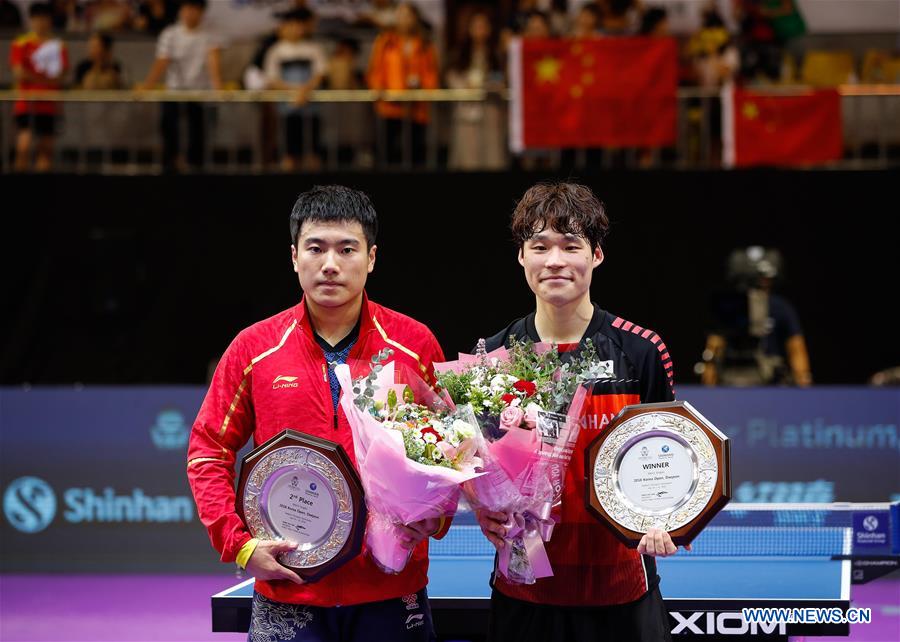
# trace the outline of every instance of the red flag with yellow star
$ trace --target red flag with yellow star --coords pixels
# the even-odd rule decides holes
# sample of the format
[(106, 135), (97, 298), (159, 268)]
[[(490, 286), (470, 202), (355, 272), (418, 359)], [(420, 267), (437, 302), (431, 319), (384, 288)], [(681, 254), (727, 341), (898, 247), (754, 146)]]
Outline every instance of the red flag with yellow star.
[(510, 145), (514, 152), (528, 148), (582, 147), (656, 147), (674, 145), (676, 138), (678, 59), (677, 45), (674, 39), (651, 37), (629, 38), (563, 39), (529, 39), (513, 41), (510, 52)]
[(843, 152), (842, 116), (840, 94), (835, 90), (829, 89), (805, 91), (801, 94), (766, 94), (733, 88), (722, 91), (723, 145), (723, 160), (727, 167), (742, 167), (760, 165), (806, 165), (826, 163), (841, 159)]

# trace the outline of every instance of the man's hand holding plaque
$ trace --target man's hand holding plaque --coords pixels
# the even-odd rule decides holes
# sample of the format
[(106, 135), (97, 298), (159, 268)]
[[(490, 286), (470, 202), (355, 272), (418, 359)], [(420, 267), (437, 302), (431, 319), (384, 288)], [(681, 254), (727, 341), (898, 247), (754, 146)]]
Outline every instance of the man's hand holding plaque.
[[(361, 483), (347, 455), (339, 444), (292, 430), (285, 430), (251, 452), (243, 459), (237, 493), (236, 510), (253, 536), (261, 540), (248, 563), (248, 570), (255, 573), (258, 579), (285, 579), (291, 581), (314, 582), (359, 554), (361, 550), (367, 515)], [(271, 564), (273, 559), (287, 568), (280, 570)], [(260, 572), (270, 577), (260, 577)]]
[(586, 451), (586, 473), (587, 508), (629, 547), (641, 547), (641, 552), (663, 556), (674, 553), (673, 546), (689, 544), (705, 525), (730, 499), (731, 491), (729, 442), (728, 438), (685, 401), (634, 405), (625, 407)]

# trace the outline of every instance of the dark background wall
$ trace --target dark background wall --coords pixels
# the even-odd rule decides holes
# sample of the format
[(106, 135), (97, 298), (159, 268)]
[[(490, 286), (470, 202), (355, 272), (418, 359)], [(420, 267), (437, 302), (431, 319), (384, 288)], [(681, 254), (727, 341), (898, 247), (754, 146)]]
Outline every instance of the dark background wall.
[[(531, 183), (549, 176), (517, 173), (485, 174), (392, 174), (326, 176), (194, 176), (186, 177), (2, 176), (4, 300), (0, 383), (202, 383), (208, 367), (240, 329), (297, 302), (300, 293), (289, 260), (288, 215), (296, 195), (316, 183), (341, 182), (367, 191), (381, 217), (378, 261), (368, 289), (371, 297), (428, 323), (450, 356), (530, 310), (534, 302), (517, 265), (506, 225), (517, 198)], [(662, 334), (672, 351), (678, 380), (691, 382), (710, 322), (710, 295), (724, 284), (724, 262), (731, 248), (753, 244), (777, 246), (786, 256), (787, 280), (782, 290), (798, 307), (810, 347), (814, 376), (819, 383), (862, 383), (878, 369), (900, 364), (895, 307), (898, 271), (897, 172), (753, 172), (610, 172), (580, 177), (606, 202), (613, 225), (606, 247), (606, 261), (595, 274), (592, 295), (605, 308)]]

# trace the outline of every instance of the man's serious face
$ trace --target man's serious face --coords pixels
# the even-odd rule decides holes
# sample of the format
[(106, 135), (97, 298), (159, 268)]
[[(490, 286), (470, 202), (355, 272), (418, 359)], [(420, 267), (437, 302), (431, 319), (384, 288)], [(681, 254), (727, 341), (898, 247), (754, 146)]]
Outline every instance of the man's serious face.
[(538, 298), (554, 306), (560, 306), (579, 301), (589, 292), (593, 269), (603, 261), (603, 253), (599, 247), (592, 251), (590, 246), (584, 237), (571, 234), (563, 234), (551, 229), (545, 229), (524, 243), (519, 253), (519, 262), (523, 267), (528, 285)]
[(292, 259), (301, 287), (308, 298), (317, 305), (330, 308), (343, 306), (357, 298), (363, 292), (368, 274), (374, 269), (376, 246), (368, 248), (362, 226), (357, 222), (339, 222), (305, 221), (298, 235), (297, 245), (292, 247)]

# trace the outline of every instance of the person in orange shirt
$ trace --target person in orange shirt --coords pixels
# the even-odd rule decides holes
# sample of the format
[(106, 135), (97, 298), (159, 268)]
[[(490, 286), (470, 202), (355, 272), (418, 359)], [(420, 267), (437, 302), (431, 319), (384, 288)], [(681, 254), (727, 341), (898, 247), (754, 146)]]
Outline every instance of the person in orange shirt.
[[(397, 7), (395, 28), (380, 34), (373, 45), (367, 77), (369, 87), (374, 90), (434, 89), (439, 87), (439, 73), (435, 47), (425, 36), (421, 17), (417, 8), (411, 3), (403, 3)], [(429, 106), (425, 103), (410, 103), (379, 101), (376, 105), (376, 112), (386, 133), (387, 163), (407, 162), (411, 155), (413, 164), (423, 164), (425, 157), (425, 134), (429, 116)]]
[[(66, 44), (52, 35), (52, 7), (46, 3), (36, 3), (29, 7), (30, 32), (19, 37), (12, 44), (10, 51), (10, 63), (17, 89), (24, 92), (28, 90), (43, 91), (60, 89), (64, 75), (70, 66)], [(38, 171), (48, 171), (51, 167), (56, 124), (60, 114), (58, 103), (18, 100), (13, 107), (17, 129), (15, 171), (27, 171), (31, 166), (31, 144), (36, 138), (36, 151), (34, 169)]]

